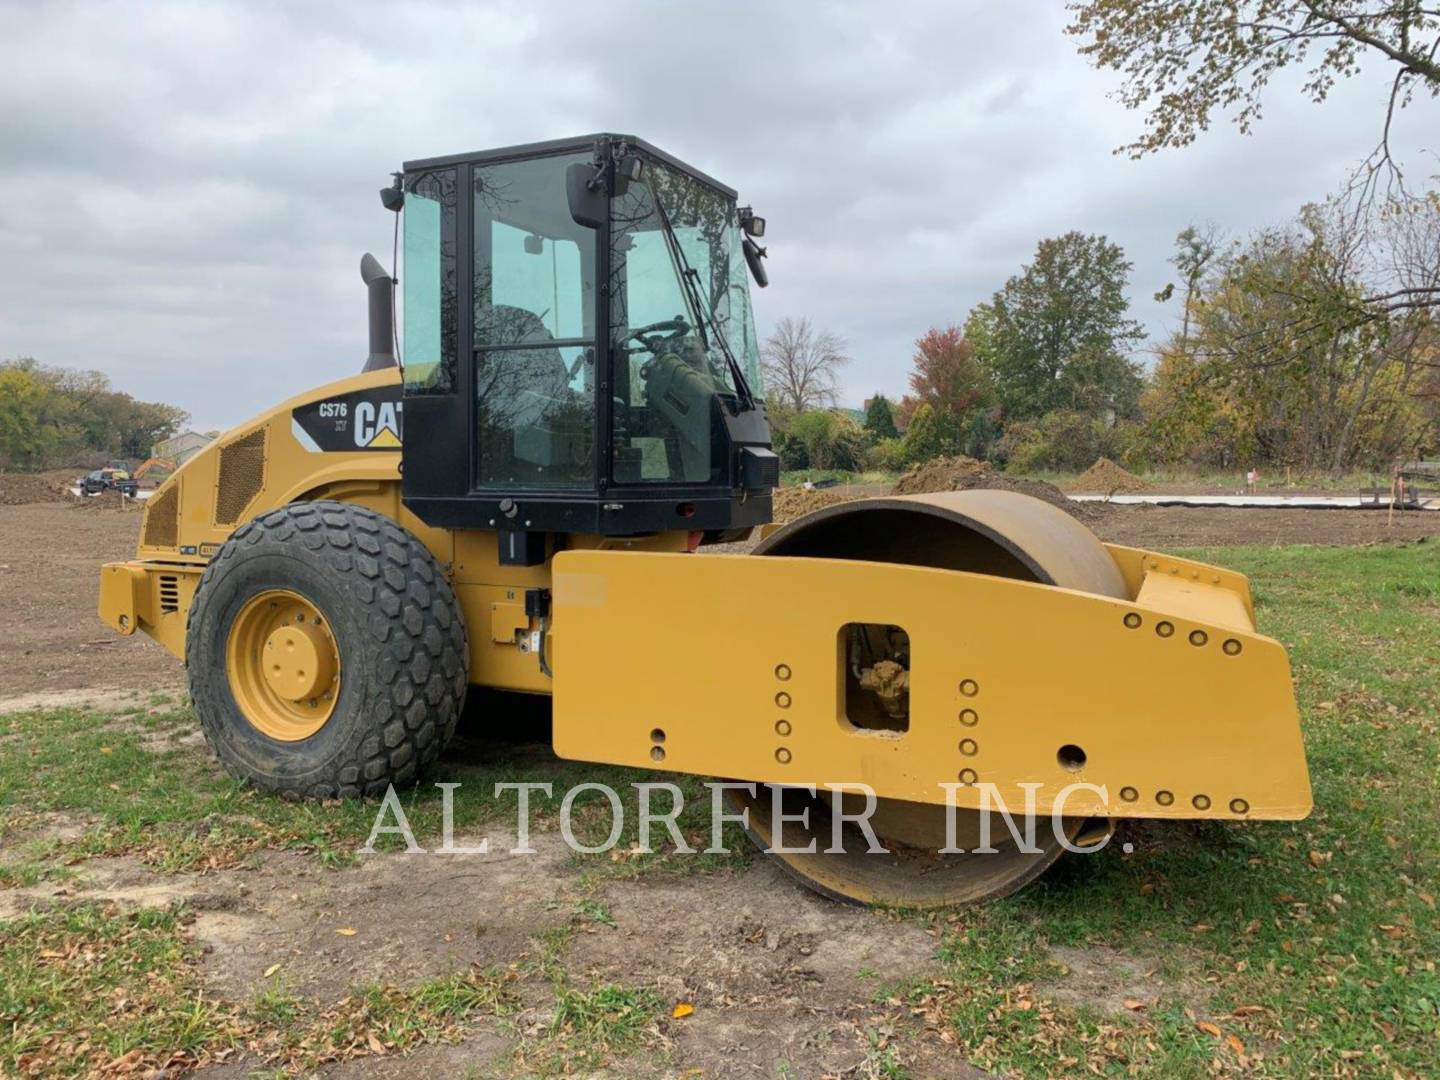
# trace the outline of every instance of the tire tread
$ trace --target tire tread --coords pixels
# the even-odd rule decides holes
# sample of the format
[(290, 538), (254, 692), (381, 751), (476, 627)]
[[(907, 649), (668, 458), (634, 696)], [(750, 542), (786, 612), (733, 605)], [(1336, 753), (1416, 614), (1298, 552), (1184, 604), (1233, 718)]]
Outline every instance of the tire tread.
[(411, 533), (384, 515), (363, 507), (332, 501), (292, 503), (257, 516), (236, 530), (205, 569), (187, 614), (187, 657), (195, 655), (196, 638), (206, 625), (209, 587), (236, 560), (270, 548), (301, 549), (342, 582), (344, 596), (362, 611), (362, 624), (368, 628), (371, 684), (367, 698), (360, 703), (372, 734), (355, 742), (352, 753), (332, 759), (327, 776), (287, 782), (258, 777), (227, 751), (212, 729), (228, 720), (201, 712), (195, 671), (190, 672), (191, 690), (208, 744), (231, 776), (294, 799), (382, 795), (388, 785), (411, 782), (436, 759), (453, 735), (462, 710), (468, 682), (468, 647), (462, 614), (450, 582), (430, 551)]

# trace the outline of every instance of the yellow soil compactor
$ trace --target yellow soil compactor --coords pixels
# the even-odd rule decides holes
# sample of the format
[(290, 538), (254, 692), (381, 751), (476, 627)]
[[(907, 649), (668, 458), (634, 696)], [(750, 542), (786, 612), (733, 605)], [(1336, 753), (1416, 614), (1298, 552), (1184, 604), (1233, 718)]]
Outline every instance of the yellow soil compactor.
[[(120, 634), (147, 633), (185, 660), (194, 705), (210, 745), (228, 771), (262, 789), (294, 797), (366, 796), (415, 779), (452, 737), (470, 684), (553, 696), (553, 746), (561, 757), (754, 782), (736, 797), (758, 842), (772, 847), (772, 802), (788, 813), (779, 860), (809, 885), (836, 898), (915, 905), (973, 901), (1008, 893), (1041, 873), (1067, 845), (1125, 818), (1296, 819), (1310, 810), (1310, 790), (1286, 652), (1258, 632), (1246, 578), (1202, 563), (1103, 543), (1064, 511), (1014, 492), (974, 491), (856, 501), (817, 512), (767, 534), (748, 556), (698, 552), (768, 526), (778, 471), (761, 391), (749, 283), (764, 285), (764, 221), (719, 182), (633, 136), (598, 135), (408, 163), (380, 197), (401, 218), (403, 365), (396, 361), (393, 278), (369, 255), (361, 264), (370, 295), (370, 354), (361, 373), (300, 395), (236, 428), (184, 464), (146, 503), (136, 559), (102, 568), (100, 616)], [(997, 827), (991, 855), (941, 853), (973, 849), (986, 800), (995, 793), (1058, 823), (1032, 845)], [(859, 787), (873, 789), (878, 855), (847, 815)]]

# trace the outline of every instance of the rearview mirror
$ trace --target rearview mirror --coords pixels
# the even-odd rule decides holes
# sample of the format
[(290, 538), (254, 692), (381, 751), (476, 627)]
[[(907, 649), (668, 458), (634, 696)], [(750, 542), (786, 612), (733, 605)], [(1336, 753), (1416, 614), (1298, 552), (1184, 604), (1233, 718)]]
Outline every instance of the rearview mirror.
[(604, 222), (608, 199), (603, 182), (597, 179), (596, 167), (577, 162), (566, 169), (566, 190), (569, 209), (572, 218), (577, 224), (591, 228), (599, 228)]
[(763, 288), (768, 287), (768, 274), (762, 262), (767, 252), (747, 236), (743, 241), (743, 252), (748, 268), (758, 287)]

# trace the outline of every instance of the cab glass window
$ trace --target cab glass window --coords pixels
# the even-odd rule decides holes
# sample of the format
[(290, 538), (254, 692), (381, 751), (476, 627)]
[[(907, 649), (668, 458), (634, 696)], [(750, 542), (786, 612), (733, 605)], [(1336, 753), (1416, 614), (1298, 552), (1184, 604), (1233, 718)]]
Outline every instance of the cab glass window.
[(480, 489), (591, 489), (595, 479), (595, 231), (573, 222), (565, 192), (565, 170), (572, 163), (589, 161), (588, 155), (565, 155), (476, 168), (473, 193), (474, 293), (473, 361), (475, 365), (477, 484)]
[[(724, 461), (719, 397), (736, 393), (717, 333), (733, 341), (730, 266), (732, 225), (737, 221), (733, 201), (687, 175), (647, 158), (641, 179), (629, 182), (611, 201), (611, 344), (613, 367), (611, 471), (616, 484), (691, 484), (719, 482)], [(684, 283), (687, 272), (694, 284), (694, 296)]]
[(448, 393), (454, 389), (457, 328), (456, 259), (456, 169), (443, 169), (408, 176), (405, 181), (406, 197), (403, 212), (403, 265), (398, 271), (401, 280), (402, 328), (402, 349), (407, 394)]
[(474, 239), (475, 348), (510, 347), (519, 344), (544, 344), (564, 340), (593, 341), (595, 231), (575, 223), (570, 215), (564, 187), (565, 168), (572, 163), (588, 161), (588, 156), (569, 155), (480, 167), (475, 170)]

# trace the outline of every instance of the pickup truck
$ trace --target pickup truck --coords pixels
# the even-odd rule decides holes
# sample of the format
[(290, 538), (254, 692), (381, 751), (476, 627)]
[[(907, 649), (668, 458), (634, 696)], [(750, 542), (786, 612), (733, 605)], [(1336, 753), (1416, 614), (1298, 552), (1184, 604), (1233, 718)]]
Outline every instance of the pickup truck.
[(125, 471), (111, 468), (105, 468), (92, 471), (79, 479), (78, 486), (82, 495), (98, 494), (107, 490), (116, 490), (130, 497), (135, 497), (138, 490), (138, 482)]

